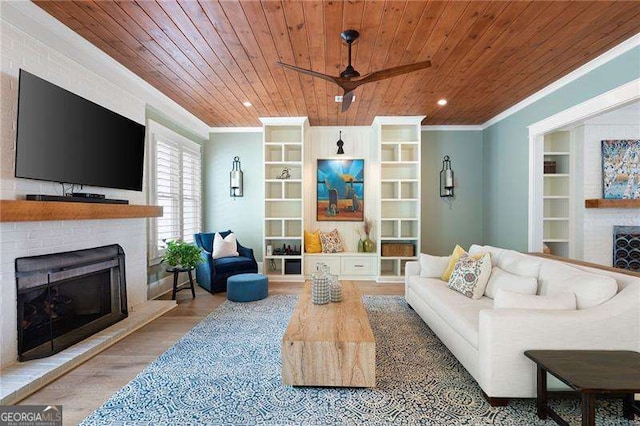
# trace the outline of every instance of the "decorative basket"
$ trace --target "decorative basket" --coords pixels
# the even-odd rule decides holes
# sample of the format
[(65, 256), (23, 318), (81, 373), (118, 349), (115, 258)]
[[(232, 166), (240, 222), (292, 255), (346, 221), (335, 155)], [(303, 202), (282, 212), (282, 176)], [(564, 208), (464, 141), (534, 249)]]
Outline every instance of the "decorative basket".
[(382, 256), (387, 257), (410, 257), (414, 256), (414, 245), (410, 243), (383, 243), (381, 246)]
[(556, 161), (544, 161), (544, 173), (547, 174), (555, 174), (556, 172)]

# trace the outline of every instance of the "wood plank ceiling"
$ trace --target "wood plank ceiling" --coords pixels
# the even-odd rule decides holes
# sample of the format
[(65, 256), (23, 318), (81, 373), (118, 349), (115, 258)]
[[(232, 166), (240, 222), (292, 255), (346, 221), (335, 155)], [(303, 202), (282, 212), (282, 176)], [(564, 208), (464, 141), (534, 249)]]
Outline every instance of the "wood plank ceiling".
[[(425, 124), (480, 124), (632, 36), (640, 32), (640, 1), (534, 1), (398, 1), (357, 0), (343, 1), (142, 1), (35, 1), (43, 9), (211, 126), (259, 126), (258, 116), (308, 116), (312, 125), (370, 125), (375, 115), (426, 115)], [(346, 66), (347, 50), (339, 35), (343, 29), (357, 29), (362, 35), (353, 45), (353, 66), (362, 73), (428, 59), (434, 64), (431, 68), (358, 87), (355, 103), (343, 114), (333, 97), (342, 93), (338, 87), (326, 81), (283, 69), (275, 64), (279, 61), (337, 76)], [(440, 108), (435, 101), (445, 97), (449, 104)]]

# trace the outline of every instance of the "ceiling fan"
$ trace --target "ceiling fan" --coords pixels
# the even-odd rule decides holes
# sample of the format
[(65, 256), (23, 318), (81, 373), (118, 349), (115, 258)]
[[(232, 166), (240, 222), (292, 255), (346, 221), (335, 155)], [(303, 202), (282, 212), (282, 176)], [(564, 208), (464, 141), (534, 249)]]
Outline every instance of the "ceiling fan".
[(348, 65), (337, 77), (279, 62), (278, 65), (291, 70), (323, 79), (331, 82), (337, 85), (344, 90), (342, 105), (342, 112), (347, 111), (352, 102), (354, 94), (353, 92), (356, 88), (365, 83), (374, 82), (408, 73), (430, 67), (431, 63), (429, 60), (390, 68), (376, 71), (367, 74), (360, 78), (360, 73), (354, 69), (351, 63), (351, 45), (360, 35), (358, 31), (354, 30), (346, 30), (341, 33), (341, 38), (348, 44)]

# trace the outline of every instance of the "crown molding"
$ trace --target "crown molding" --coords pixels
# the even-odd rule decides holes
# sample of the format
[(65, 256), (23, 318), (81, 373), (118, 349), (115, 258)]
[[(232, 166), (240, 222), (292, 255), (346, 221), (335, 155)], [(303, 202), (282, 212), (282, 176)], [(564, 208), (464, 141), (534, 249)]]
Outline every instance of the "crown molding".
[(484, 129), (482, 125), (425, 125), (421, 127), (421, 131), (481, 131)]
[(212, 127), (208, 129), (210, 133), (258, 133), (263, 131), (263, 127)]
[(85, 68), (125, 90), (162, 113), (188, 130), (205, 139), (209, 138), (209, 126), (164, 94), (75, 32), (60, 22), (30, 1), (1, 1), (1, 7), (0, 20), (17, 28), (29, 36), (50, 47)]
[(597, 68), (636, 47), (640, 46), (640, 33), (639, 33), (616, 46), (549, 85), (492, 118), (481, 125), (483, 130), (514, 114), (568, 84), (578, 79)]

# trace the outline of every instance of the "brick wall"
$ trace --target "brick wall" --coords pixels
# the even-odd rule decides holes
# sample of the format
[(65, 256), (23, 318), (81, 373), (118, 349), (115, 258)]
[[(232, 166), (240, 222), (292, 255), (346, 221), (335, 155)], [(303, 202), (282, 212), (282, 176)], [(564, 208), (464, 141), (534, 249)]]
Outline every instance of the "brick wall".
[[(599, 118), (588, 121), (583, 127), (584, 135), (583, 187), (585, 199), (602, 198), (602, 172), (601, 141), (609, 139), (636, 139), (640, 137), (640, 129), (638, 109), (634, 107), (623, 111), (611, 113)], [(612, 266), (613, 229), (614, 225), (631, 226), (640, 226), (640, 215), (636, 209), (583, 209), (583, 254), (582, 258), (584, 261)]]
[[(0, 199), (18, 199), (28, 193), (61, 194), (60, 184), (14, 178), (14, 158), (17, 104), (18, 73), (21, 68), (140, 123), (144, 123), (145, 111), (145, 101), (96, 74), (3, 20), (1, 24), (1, 84), (2, 94), (0, 106)], [(0, 223), (0, 367), (14, 362), (17, 358), (16, 325), (16, 285), (14, 271), (14, 259), (19, 257), (74, 250), (116, 243), (122, 245), (126, 254), (127, 287), (129, 307), (147, 301), (146, 219), (141, 219), (127, 220), (64, 221), (46, 222)], [(146, 197), (145, 192), (126, 191), (85, 187), (86, 191), (105, 193), (107, 197), (128, 199), (132, 204), (145, 204)]]

